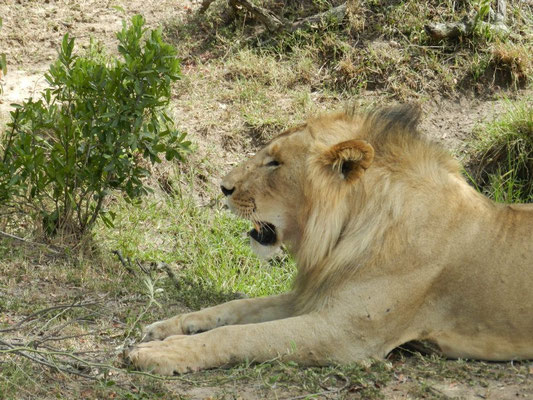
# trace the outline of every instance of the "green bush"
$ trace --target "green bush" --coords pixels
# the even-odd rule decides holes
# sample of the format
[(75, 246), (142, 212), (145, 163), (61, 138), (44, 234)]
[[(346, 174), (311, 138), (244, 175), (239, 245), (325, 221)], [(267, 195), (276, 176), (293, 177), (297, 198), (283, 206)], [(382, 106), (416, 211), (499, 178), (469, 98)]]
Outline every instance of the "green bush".
[(128, 28), (126, 22), (118, 34), (120, 59), (110, 61), (94, 47), (84, 56), (74, 55), (74, 39), (64, 36), (58, 58), (45, 76), (49, 86), (36, 101), (31, 99), (15, 107), (2, 140), (3, 153), (0, 159), (0, 204), (31, 211), (34, 218), (41, 223), (45, 233), (49, 235), (59, 233), (72, 234), (79, 238), (91, 228), (99, 216), (106, 223), (111, 224), (113, 215), (104, 212), (104, 201), (113, 189), (124, 192), (130, 200), (148, 191), (142, 179), (149, 175), (148, 166), (161, 161), (160, 155), (164, 154), (167, 160), (182, 159), (189, 146), (184, 133), (176, 132), (173, 122), (164, 109), (170, 101), (171, 83), (179, 78), (180, 69), (175, 49), (162, 41), (159, 29), (146, 33), (142, 16), (134, 16)]

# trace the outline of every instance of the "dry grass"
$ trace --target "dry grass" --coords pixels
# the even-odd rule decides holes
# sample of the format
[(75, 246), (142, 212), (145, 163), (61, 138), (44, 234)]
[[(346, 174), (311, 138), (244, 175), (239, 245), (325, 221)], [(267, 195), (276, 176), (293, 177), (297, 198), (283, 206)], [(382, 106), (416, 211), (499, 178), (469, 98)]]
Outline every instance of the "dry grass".
[[(228, 24), (224, 17), (225, 7), (217, 1), (205, 19), (200, 20), (196, 16), (192, 27), (185, 24), (173, 24), (167, 29), (179, 47), (183, 41), (196, 43), (193, 49), (186, 43), (182, 51), (186, 59), (201, 60), (223, 57), (228, 62), (242, 49), (250, 49), (268, 64), (265, 54), (273, 54), (278, 62), (289, 61), (293, 64), (304, 56), (319, 73), (302, 75), (313, 86), (329, 87), (338, 92), (360, 93), (365, 90), (388, 94), (399, 99), (429, 96), (435, 93), (451, 95), (474, 89), (486, 93), (487, 85), (491, 91), (496, 87), (525, 86), (530, 79), (532, 70), (528, 60), (533, 44), (531, 26), (533, 19), (530, 6), (513, 1), (508, 6), (508, 23), (512, 34), (502, 42), (488, 31), (477, 31), (470, 37), (447, 41), (433, 41), (424, 30), (425, 25), (431, 22), (450, 22), (473, 17), (478, 12), (481, 4), (473, 1), (459, 2), (414, 1), (402, 2), (352, 2), (351, 24), (339, 25), (338, 21), (327, 21), (311, 30), (305, 30), (287, 34), (254, 36), (259, 26), (248, 14), (239, 14), (237, 19)], [(298, 6), (272, 7), (290, 20), (295, 14), (308, 15), (310, 8), (319, 11), (321, 2), (298, 2)], [(511, 74), (503, 74), (496, 81), (490, 74), (508, 64)], [(304, 13), (300, 10), (304, 3), (308, 6)]]

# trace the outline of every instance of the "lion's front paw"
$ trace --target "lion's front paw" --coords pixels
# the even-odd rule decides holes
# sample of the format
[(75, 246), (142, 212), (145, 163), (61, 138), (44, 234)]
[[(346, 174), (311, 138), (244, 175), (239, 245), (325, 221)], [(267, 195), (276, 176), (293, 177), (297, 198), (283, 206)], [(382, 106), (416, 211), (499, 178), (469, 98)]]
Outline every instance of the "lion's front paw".
[(142, 343), (126, 351), (124, 355), (125, 361), (129, 363), (136, 368), (145, 371), (161, 375), (172, 375), (196, 371), (201, 368), (200, 361), (187, 341), (187, 336), (176, 335), (171, 337), (164, 341), (157, 341)]
[[(181, 315), (165, 320), (156, 322), (145, 327), (143, 331), (142, 341), (147, 342), (149, 341), (162, 340), (170, 336), (177, 335), (190, 335), (214, 329), (217, 325), (216, 321), (211, 315), (204, 313), (191, 313)], [(222, 320), (219, 318), (219, 322), (223, 324)]]
[(175, 324), (170, 324), (171, 320), (165, 320), (156, 322), (144, 327), (142, 335), (142, 342), (148, 342), (162, 340), (171, 335), (176, 334), (182, 334), (180, 326)]

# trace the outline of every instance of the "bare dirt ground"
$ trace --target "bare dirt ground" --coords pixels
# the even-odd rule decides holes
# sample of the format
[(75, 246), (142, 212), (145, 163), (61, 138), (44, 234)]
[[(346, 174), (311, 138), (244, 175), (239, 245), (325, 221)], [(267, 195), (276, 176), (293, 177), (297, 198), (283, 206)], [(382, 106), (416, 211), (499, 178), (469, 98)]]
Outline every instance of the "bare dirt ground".
[(181, 18), (193, 9), (191, 2), (185, 1), (176, 2), (168, 0), (158, 1), (125, 1), (121, 2), (103, 1), (71, 1), (67, 0), (27, 2), (26, 1), (0, 1), (0, 13), (3, 19), (3, 27), (0, 31), (1, 49), (7, 56), (9, 73), (3, 79), (4, 93), (2, 97), (2, 112), (8, 111), (11, 103), (20, 102), (46, 85), (43, 74), (56, 57), (63, 35), (67, 33), (76, 39), (78, 46), (87, 47), (91, 38), (103, 42), (108, 49), (115, 49), (117, 42), (114, 33), (121, 29), (123, 18), (140, 13), (146, 18), (148, 27), (157, 27), (164, 19)]
[[(23, 1), (0, 1), (0, 12), (3, 19), (3, 27), (0, 31), (1, 51), (7, 54), (8, 66), (8, 75), (2, 78), (3, 94), (0, 100), (0, 114), (5, 117), (11, 108), (10, 103), (19, 103), (47, 85), (43, 77), (50, 64), (54, 60), (64, 34), (68, 33), (77, 40), (77, 46), (86, 47), (91, 38), (102, 42), (109, 49), (113, 50), (116, 46), (115, 32), (121, 28), (122, 21), (125, 17), (140, 13), (146, 18), (148, 27), (158, 27), (164, 22), (183, 19), (197, 10), (199, 6), (200, 1), (139, 1), (135, 0), (118, 2), (96, 0), (79, 2), (75, 1), (60, 0), (56, 1), (37, 1), (27, 3)], [(471, 96), (460, 96), (454, 99), (438, 98), (424, 102), (423, 107), (426, 112), (421, 127), (424, 132), (435, 140), (452, 149), (459, 149), (463, 139), (470, 135), (474, 126), (482, 121), (489, 121), (500, 114), (505, 106), (504, 94), (481, 100)], [(198, 127), (194, 117), (189, 124), (189, 114), (198, 114), (191, 109), (187, 96), (176, 99), (175, 106), (183, 117), (179, 118), (181, 124), (191, 135), (206, 127)], [(204, 107), (220, 121), (232, 118), (227, 107), (211, 107), (207, 103)], [(198, 72), (193, 65), (184, 69), (184, 75), (192, 75)], [(374, 94), (368, 91), (368, 97), (373, 98)]]
[[(8, 74), (2, 78), (3, 93), (0, 97), (0, 112), (5, 122), (12, 103), (20, 102), (46, 85), (42, 75), (54, 59), (63, 36), (67, 32), (77, 39), (78, 46), (86, 46), (91, 38), (101, 41), (111, 50), (116, 42), (113, 33), (119, 30), (123, 19), (137, 13), (143, 14), (151, 28), (173, 19), (180, 20), (195, 12), (200, 3), (181, 0), (142, 0), (120, 1), (95, 0), (83, 1), (57, 0), (22, 1), (0, 0), (0, 15), (4, 21), (0, 33), (0, 52), (6, 53), (8, 64)], [(490, 366), (490, 374), (483, 376), (484, 364), (468, 364), (459, 368), (432, 364), (429, 372), (421, 367), (419, 359), (392, 356), (392, 368), (397, 369), (392, 380), (381, 391), (385, 399), (442, 398), (485, 399), (533, 399), (533, 367), (527, 364), (499, 364)], [(433, 138), (453, 150), (460, 153), (465, 139), (470, 135), (474, 126), (482, 121), (489, 121), (501, 114), (506, 102), (501, 95), (481, 99), (464, 95), (453, 99), (440, 98), (427, 101), (422, 105), (426, 113), (420, 128)], [(235, 146), (231, 153), (223, 138), (237, 116), (221, 102), (200, 104), (192, 103), (188, 93), (173, 100), (179, 123), (197, 143), (200, 153), (220, 155), (207, 183), (214, 186), (230, 163), (245, 156), (241, 151), (254, 150), (249, 146)], [(260, 379), (223, 380), (219, 384), (211, 380), (200, 386), (182, 381), (169, 381), (162, 384), (177, 397), (200, 399), (226, 398), (230, 399), (283, 398), (306, 399), (305, 390), (292, 386), (265, 385)], [(24, 290), (35, 290), (35, 300), (54, 288), (49, 282), (22, 282)], [(326, 389), (308, 398), (339, 398), (339, 392)], [(198, 69), (203, 67), (192, 64), (183, 69), (184, 77), (200, 76)], [(90, 387), (82, 392), (82, 398), (94, 398), (99, 395)], [(219, 122), (208, 126), (202, 123), (202, 113), (209, 113), (211, 120)], [(357, 398), (358, 388), (343, 394), (344, 398)], [(122, 323), (111, 318), (110, 323), (116, 331), (122, 328)], [(62, 397), (61, 389), (50, 397)], [(101, 342), (97, 347), (101, 351), (106, 351)], [(5, 321), (11, 317), (6, 314), (0, 316)], [(31, 394), (21, 393), (21, 397), (30, 398)], [(83, 347), (73, 339), (72, 345)], [(2, 365), (0, 356), (0, 373)]]

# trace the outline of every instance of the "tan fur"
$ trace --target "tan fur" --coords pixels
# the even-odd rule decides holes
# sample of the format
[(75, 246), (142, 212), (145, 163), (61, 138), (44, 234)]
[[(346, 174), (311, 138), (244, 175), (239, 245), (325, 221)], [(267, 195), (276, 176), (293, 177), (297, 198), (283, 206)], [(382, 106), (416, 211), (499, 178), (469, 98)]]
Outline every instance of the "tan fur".
[(278, 245), (284, 242), (297, 259), (298, 271), (293, 291), (285, 295), (255, 299), (238, 300), (153, 324), (146, 329), (147, 342), (135, 347), (127, 356), (137, 367), (165, 374), (228, 365), (246, 360), (259, 362), (280, 356), (307, 365), (321, 365), (333, 362), (349, 362), (370, 357), (383, 357), (396, 346), (411, 340), (431, 340), (448, 356), (496, 360), (533, 359), (533, 205), (496, 205), (471, 188), (461, 175), (459, 165), (442, 149), (419, 136), (416, 130), (418, 111), (406, 106), (363, 115), (340, 113), (320, 117), (280, 135), (254, 156), (226, 176), (223, 181), (230, 209), (246, 219), (276, 225)]

